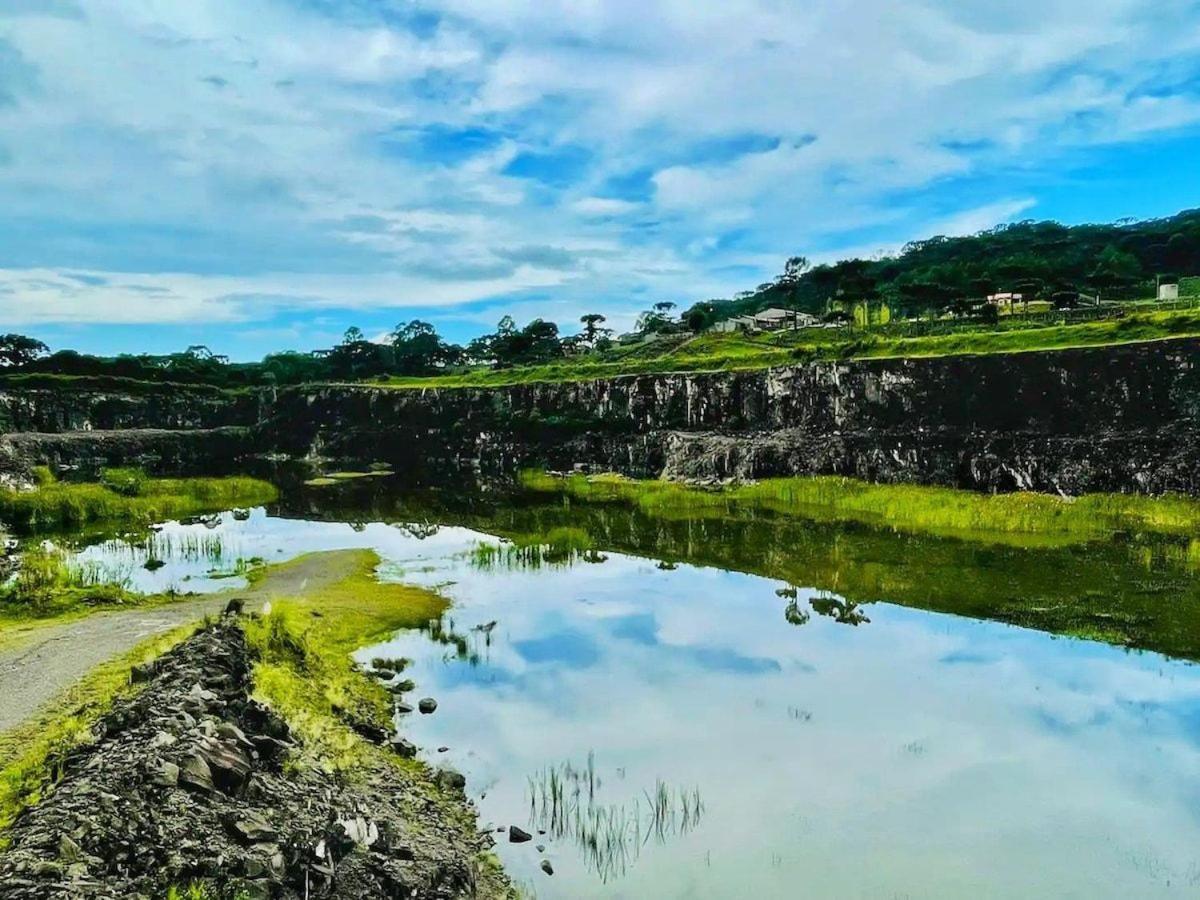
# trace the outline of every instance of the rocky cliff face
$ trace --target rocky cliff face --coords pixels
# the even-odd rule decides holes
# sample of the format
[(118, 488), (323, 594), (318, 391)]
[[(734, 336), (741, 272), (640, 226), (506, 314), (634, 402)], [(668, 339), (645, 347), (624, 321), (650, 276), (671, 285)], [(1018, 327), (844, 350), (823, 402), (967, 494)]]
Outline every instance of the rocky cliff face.
[[(944, 484), (980, 490), (1026, 489), (1074, 494), (1098, 490), (1200, 493), (1200, 340), (1177, 340), (1115, 347), (1021, 354), (821, 363), (753, 372), (637, 376), (575, 383), (522, 385), (508, 388), (399, 390), (364, 386), (293, 388), (270, 394), (127, 398), (55, 396), (32, 392), (0, 399), (10, 430), (46, 432), (74, 430), (73, 436), (0, 439), (0, 468), (6, 455), (22, 463), (141, 454), (173, 465), (269, 451), (355, 463), (384, 460), (407, 472), (436, 479), (465, 470), (492, 476), (530, 465), (620, 471), (634, 476), (698, 479), (754, 478), (790, 474), (844, 474), (871, 480)], [(137, 441), (79, 435), (87, 428), (156, 429)], [(233, 440), (225, 427), (253, 423), (253, 430)]]
[(1095, 490), (1200, 492), (1200, 341), (1188, 340), (1058, 352), (811, 364), (759, 372), (640, 376), (566, 384), (525, 385), (502, 389), (398, 390), (364, 387), (297, 389), (281, 393), (263, 430), (269, 444), (289, 452), (359, 460), (385, 460), (415, 470), (443, 471), (456, 466), (491, 474), (530, 464), (615, 470), (638, 476), (716, 479), (798, 474), (844, 474), (875, 480), (946, 484), (982, 490), (1032, 489), (1072, 494)]
[(65, 381), (59, 386), (48, 380), (30, 388), (20, 383), (0, 384), (0, 433), (35, 432), (57, 433), (79, 431), (145, 428), (172, 429), (190, 429), (253, 424), (260, 414), (259, 396), (251, 392), (229, 392), (211, 388), (170, 384), (151, 386), (101, 388)]

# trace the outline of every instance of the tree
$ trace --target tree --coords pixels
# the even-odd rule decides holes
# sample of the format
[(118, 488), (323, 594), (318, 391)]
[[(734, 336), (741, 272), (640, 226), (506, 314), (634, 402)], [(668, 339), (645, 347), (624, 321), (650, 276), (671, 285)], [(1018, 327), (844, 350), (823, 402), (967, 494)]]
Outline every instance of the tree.
[(27, 365), (48, 354), (49, 350), (48, 346), (41, 341), (24, 335), (9, 333), (0, 336), (0, 367), (18, 367)]
[(490, 362), (498, 367), (546, 362), (563, 356), (564, 348), (555, 323), (536, 318), (523, 328), (518, 329), (510, 316), (504, 316), (498, 324), (496, 332), (473, 340), (468, 346), (466, 353), (473, 360)]
[(387, 374), (392, 357), (389, 348), (366, 340), (360, 328), (352, 327), (346, 330), (342, 343), (328, 352), (326, 359), (334, 376), (344, 378), (364, 378)]
[(583, 342), (590, 347), (594, 348), (599, 338), (611, 335), (612, 330), (600, 326), (607, 320), (603, 314), (592, 313), (581, 316), (580, 321), (584, 326), (584, 331), (582, 337)]
[(459, 347), (447, 344), (437, 333), (433, 326), (419, 319), (406, 323), (399, 323), (390, 335), (394, 370), (397, 374), (412, 375), (430, 374), (461, 359), (462, 351)]
[(792, 286), (798, 283), (810, 266), (808, 259), (803, 256), (793, 256), (786, 261), (783, 273), (778, 279), (781, 284), (788, 286)]
[(670, 313), (676, 306), (675, 302), (661, 301), (653, 304), (651, 309), (643, 312), (639, 315), (636, 326), (637, 330), (643, 334), (668, 332), (675, 328)]
[(1136, 257), (1110, 244), (1101, 253), (1097, 259), (1096, 264), (1088, 279), (1089, 283), (1098, 290), (1117, 290), (1131, 286), (1142, 277), (1141, 267)]

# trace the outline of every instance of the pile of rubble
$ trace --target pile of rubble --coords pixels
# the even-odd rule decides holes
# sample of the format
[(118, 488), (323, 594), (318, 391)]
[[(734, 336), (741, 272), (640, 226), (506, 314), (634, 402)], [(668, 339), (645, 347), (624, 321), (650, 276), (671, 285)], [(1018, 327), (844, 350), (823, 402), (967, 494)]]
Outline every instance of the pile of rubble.
[(23, 813), (7, 836), (12, 843), (0, 857), (0, 899), (160, 897), (171, 887), (201, 882), (219, 887), (221, 897), (443, 898), (484, 895), (505, 890), (479, 863), (492, 838), (477, 832), (458, 780), (409, 773), (389, 764), (371, 766), (351, 780), (285, 763), (297, 740), (283, 720), (250, 697), (252, 663), (243, 632), (232, 617), (201, 631), (150, 666), (133, 671), (145, 688), (116, 706), (97, 726), (97, 740), (69, 757), (60, 781), (41, 803)]

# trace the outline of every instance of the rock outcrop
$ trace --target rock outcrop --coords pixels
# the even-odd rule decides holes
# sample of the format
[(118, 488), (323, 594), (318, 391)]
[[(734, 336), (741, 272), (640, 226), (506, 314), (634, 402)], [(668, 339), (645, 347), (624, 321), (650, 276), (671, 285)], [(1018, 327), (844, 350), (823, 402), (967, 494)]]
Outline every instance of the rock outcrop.
[[(170, 438), (158, 456), (171, 462), (274, 453), (352, 463), (383, 461), (408, 474), (439, 479), (462, 470), (491, 477), (525, 466), (614, 470), (635, 476), (711, 480), (799, 474), (841, 474), (870, 480), (940, 484), (987, 491), (1026, 489), (1071, 494), (1093, 491), (1200, 492), (1200, 340), (1182, 339), (1096, 348), (974, 356), (811, 363), (762, 371), (651, 375), (486, 389), (395, 389), (367, 386), (307, 386), (226, 396), (227, 411), (200, 419), (237, 425), (253, 410), (253, 430), (235, 447), (225, 427), (198, 430), (191, 450), (172, 454)], [(0, 471), (17, 472), (20, 466), (71, 456), (104, 456), (110, 447), (99, 431), (75, 432), (56, 441), (14, 436), (0, 442)], [(163, 428), (163, 417), (149, 404), (131, 422), (139, 429)], [(63, 416), (26, 408), (21, 422), (61, 422)], [(34, 407), (47, 401), (25, 398)]]
[(612, 470), (636, 476), (709, 480), (803, 474), (839, 474), (879, 481), (931, 483), (991, 491), (1026, 489), (1074, 494), (1090, 491), (1200, 492), (1200, 341), (1192, 339), (1051, 352), (817, 363), (750, 372), (648, 375), (559, 384), (530, 384), (504, 388), (399, 390), (365, 387), (300, 388), (281, 391), (261, 429), (265, 444), (291, 453), (354, 460), (385, 460), (406, 471), (438, 473), (457, 466), (492, 475), (525, 465)]

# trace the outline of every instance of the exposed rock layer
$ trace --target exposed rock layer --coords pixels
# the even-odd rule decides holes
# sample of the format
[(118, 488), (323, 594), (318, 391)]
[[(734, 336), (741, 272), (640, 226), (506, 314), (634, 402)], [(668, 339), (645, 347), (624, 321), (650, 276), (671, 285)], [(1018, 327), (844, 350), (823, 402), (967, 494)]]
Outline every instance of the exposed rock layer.
[[(1200, 492), (1200, 340), (1186, 339), (1100, 348), (998, 355), (815, 363), (762, 371), (637, 376), (559, 384), (533, 384), (494, 389), (393, 389), (363, 386), (297, 387), (234, 401), (223, 416), (213, 412), (206, 421), (239, 424), (252, 407), (257, 417), (252, 440), (205, 454), (199, 440), (191, 452), (159, 453), (161, 458), (208, 460), (231, 453), (274, 452), (352, 462), (387, 461), (407, 472), (443, 477), (453, 469), (500, 475), (526, 465), (614, 470), (637, 476), (700, 479), (752, 478), (793, 474), (841, 474), (881, 481), (932, 483), (984, 490)], [(10, 440), (8, 469), (61, 455), (68, 443)], [(162, 428), (171, 417), (148, 403), (133, 423), (138, 428)], [(25, 421), (58, 421), (53, 414), (25, 411)], [(79, 448), (104, 439), (85, 435), (70, 438)], [(227, 440), (227, 429), (214, 429), (212, 441)], [(4, 441), (0, 441), (0, 469), (6, 465)]]
[(1200, 492), (1200, 341), (1182, 340), (1102, 348), (1018, 354), (820, 363), (752, 372), (636, 376), (565, 384), (532, 384), (499, 389), (434, 389), (401, 391), (366, 387), (334, 387), (281, 391), (262, 430), (267, 443), (295, 454), (386, 460), (412, 470), (465, 466), (490, 474), (532, 464), (617, 470), (636, 476), (699, 479), (750, 478), (795, 474), (842, 474), (880, 481), (935, 483), (984, 490)]

